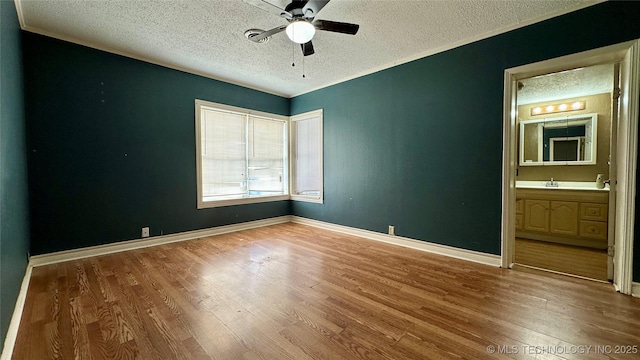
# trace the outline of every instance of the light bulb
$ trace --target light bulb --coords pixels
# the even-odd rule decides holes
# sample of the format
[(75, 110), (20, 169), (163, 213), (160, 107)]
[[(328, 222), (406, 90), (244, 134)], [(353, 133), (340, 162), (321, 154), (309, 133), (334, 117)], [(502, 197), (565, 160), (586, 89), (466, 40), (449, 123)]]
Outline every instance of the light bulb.
[(315, 33), (315, 27), (310, 23), (306, 21), (302, 20), (298, 20), (291, 23), (286, 27), (286, 33), (290, 40), (296, 43), (303, 44), (309, 42), (313, 37)]

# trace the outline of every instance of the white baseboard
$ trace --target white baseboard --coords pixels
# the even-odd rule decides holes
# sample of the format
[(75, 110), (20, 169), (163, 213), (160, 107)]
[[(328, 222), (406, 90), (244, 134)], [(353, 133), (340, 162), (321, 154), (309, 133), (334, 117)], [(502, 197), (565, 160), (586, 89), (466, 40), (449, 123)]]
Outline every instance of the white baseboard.
[(33, 267), (29, 264), (26, 269), (14, 309), (4, 341), (4, 346), (0, 355), (0, 360), (7, 360), (11, 359), (13, 352), (24, 307), (29, 284)]
[(34, 267), (90, 257), (159, 245), (211, 236), (272, 225), (289, 222), (290, 215), (283, 216), (216, 227), (153, 237), (120, 242), (58, 252), (32, 256), (30, 259), (29, 264)]
[(325, 229), (401, 246), (484, 264), (499, 267), (501, 263), (499, 255), (489, 254), (432, 243), (399, 236), (394, 236), (371, 231), (295, 216), (286, 215), (278, 217), (216, 227), (147, 238), (95, 246), (32, 256), (28, 264), (34, 267), (114, 253), (193, 239), (250, 229), (289, 222), (293, 222)]
[(148, 238), (120, 242), (40, 255), (30, 257), (7, 333), (4, 342), (4, 346), (0, 355), (0, 360), (7, 360), (11, 359), (25, 303), (28, 288), (33, 268), (35, 267), (67, 261), (108, 254), (187, 240), (233, 232), (277, 224), (290, 222), (290, 215), (283, 216), (253, 221), (179, 233)]
[(631, 293), (632, 296), (640, 298), (640, 282), (632, 282), (632, 286)]
[[(9, 360), (12, 355), (24, 306), (29, 283), (33, 267), (136, 249), (170, 243), (250, 229), (289, 222), (302, 224), (382, 242), (446, 256), (497, 267), (501, 267), (501, 260), (500, 256), (417, 240), (399, 236), (394, 236), (371, 231), (294, 216), (287, 215), (278, 217), (180, 233), (127, 241), (78, 249), (40, 255), (31, 257), (25, 274), (8, 330), (0, 360)], [(633, 283), (632, 290), (633, 296), (640, 297), (640, 283)]]
[(446, 256), (474, 262), (497, 267), (501, 267), (501, 256), (490, 254), (443, 245), (428, 242), (394, 235), (389, 235), (367, 230), (329, 223), (296, 216), (291, 216), (291, 222), (307, 225), (338, 232), (405, 247)]

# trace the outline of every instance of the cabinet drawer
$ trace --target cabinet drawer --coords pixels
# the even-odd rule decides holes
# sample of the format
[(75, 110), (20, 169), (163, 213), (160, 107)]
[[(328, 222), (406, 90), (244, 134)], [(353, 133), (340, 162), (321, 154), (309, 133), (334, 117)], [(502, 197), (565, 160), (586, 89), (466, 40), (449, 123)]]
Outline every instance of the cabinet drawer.
[(523, 229), (524, 215), (522, 214), (516, 214), (515, 217), (515, 229), (517, 230), (521, 230)]
[(516, 214), (523, 214), (524, 202), (524, 200), (522, 199), (517, 199), (516, 201), (516, 205), (515, 210)]
[(606, 240), (607, 238), (607, 224), (608, 223), (604, 222), (581, 220), (580, 223), (580, 235), (581, 237)]
[(582, 220), (603, 221), (607, 221), (608, 217), (608, 204), (584, 203), (580, 203), (580, 216)]

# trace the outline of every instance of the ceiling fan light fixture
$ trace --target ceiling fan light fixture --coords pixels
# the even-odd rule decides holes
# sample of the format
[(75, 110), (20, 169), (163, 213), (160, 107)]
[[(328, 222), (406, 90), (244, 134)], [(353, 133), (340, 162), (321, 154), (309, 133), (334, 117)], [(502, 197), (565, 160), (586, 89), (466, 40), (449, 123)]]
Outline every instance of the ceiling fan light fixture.
[(290, 23), (286, 28), (286, 33), (290, 40), (296, 43), (303, 44), (308, 42), (312, 39), (314, 35), (316, 30), (314, 26), (310, 22), (303, 20), (298, 20)]

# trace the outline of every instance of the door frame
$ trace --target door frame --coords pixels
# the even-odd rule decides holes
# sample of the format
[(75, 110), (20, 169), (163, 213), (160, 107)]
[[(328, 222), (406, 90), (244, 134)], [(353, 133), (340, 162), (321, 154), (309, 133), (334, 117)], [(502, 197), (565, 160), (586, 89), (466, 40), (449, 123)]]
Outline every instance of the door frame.
[(514, 262), (515, 238), (515, 173), (517, 157), (516, 146), (516, 118), (517, 114), (516, 101), (517, 80), (569, 69), (607, 63), (612, 63), (628, 61), (626, 68), (621, 63), (622, 80), (620, 84), (621, 89), (619, 119), (619, 134), (616, 155), (618, 167), (618, 194), (616, 206), (614, 272), (614, 285), (617, 291), (626, 294), (632, 294), (634, 225), (635, 213), (636, 171), (638, 143), (638, 117), (640, 69), (640, 39), (623, 43), (507, 69), (504, 73), (503, 134), (502, 197), (501, 262), (502, 268), (511, 268)]

